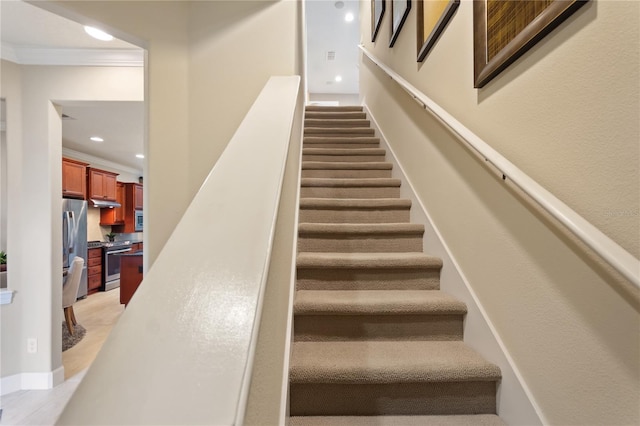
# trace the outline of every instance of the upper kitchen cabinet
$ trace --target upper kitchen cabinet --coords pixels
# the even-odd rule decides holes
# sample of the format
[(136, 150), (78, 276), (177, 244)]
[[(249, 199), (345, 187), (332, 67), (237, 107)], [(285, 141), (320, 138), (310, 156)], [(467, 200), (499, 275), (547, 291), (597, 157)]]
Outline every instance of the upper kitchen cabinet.
[(87, 179), (86, 174), (88, 164), (86, 163), (71, 159), (63, 158), (62, 161), (62, 196), (65, 198), (69, 198), (86, 199), (86, 183)]
[(142, 220), (142, 213), (143, 203), (142, 199), (143, 195), (143, 185), (136, 183), (124, 183), (124, 203), (122, 203), (124, 214), (124, 223), (121, 225), (113, 223), (112, 232), (130, 233), (143, 231)]
[(140, 184), (134, 184), (136, 183), (132, 184), (133, 188), (133, 201), (134, 209), (137, 210), (143, 210), (143, 186)]
[(89, 191), (88, 198), (98, 200), (111, 201), (115, 202), (117, 194), (116, 187), (116, 181), (118, 174), (111, 172), (93, 168), (89, 168), (88, 171), (87, 185)]
[(120, 182), (116, 182), (116, 202), (122, 205), (120, 207), (108, 208), (104, 208), (100, 210), (100, 226), (114, 225), (124, 224), (125, 197), (124, 190), (124, 184)]

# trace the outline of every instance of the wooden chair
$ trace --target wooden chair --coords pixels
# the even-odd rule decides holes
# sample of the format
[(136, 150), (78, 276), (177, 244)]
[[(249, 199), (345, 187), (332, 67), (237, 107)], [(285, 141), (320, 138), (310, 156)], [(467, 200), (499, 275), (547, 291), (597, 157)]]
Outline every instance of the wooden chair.
[(84, 259), (76, 256), (73, 260), (69, 270), (68, 276), (63, 286), (63, 295), (62, 299), (65, 319), (68, 330), (71, 335), (74, 335), (74, 325), (77, 323), (73, 309), (73, 305), (76, 301), (84, 263)]

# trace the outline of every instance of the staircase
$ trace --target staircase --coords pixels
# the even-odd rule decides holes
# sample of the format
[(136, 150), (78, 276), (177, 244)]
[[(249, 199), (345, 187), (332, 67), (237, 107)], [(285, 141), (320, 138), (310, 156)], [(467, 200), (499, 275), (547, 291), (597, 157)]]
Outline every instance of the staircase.
[(294, 307), (294, 339), (290, 370), (290, 425), (504, 425), (496, 414), (496, 388), (501, 376), (500, 370), (463, 343), (463, 319), (467, 309), (464, 304), (439, 290), (441, 259), (422, 253), (424, 226), (408, 222), (411, 200), (399, 199), (401, 181), (391, 177), (392, 164), (385, 162), (385, 150), (381, 149), (362, 107), (306, 107), (302, 170), (296, 293)]

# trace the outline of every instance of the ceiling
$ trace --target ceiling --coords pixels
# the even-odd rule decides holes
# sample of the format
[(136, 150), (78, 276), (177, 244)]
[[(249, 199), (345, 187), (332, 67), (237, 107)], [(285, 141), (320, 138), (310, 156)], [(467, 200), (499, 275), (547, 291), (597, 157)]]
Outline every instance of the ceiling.
[[(116, 66), (143, 66), (143, 50), (122, 40), (105, 42), (94, 39), (85, 33), (82, 25), (19, 0), (0, 0), (0, 53), (2, 58), (17, 63), (31, 65), (93, 65)], [(307, 0), (305, 4), (307, 36), (307, 84), (309, 93), (339, 93), (358, 94), (359, 1), (355, 0)], [(135, 156), (143, 152), (144, 126), (144, 102), (97, 102), (66, 102), (62, 104), (62, 113), (70, 117), (62, 122), (63, 148), (98, 157), (142, 172), (143, 161)], [(101, 136), (105, 142), (97, 143), (90, 141), (90, 136)], [(345, 15), (349, 12), (355, 16), (352, 22), (345, 22)], [(342, 77), (342, 82), (335, 81), (338, 75)]]

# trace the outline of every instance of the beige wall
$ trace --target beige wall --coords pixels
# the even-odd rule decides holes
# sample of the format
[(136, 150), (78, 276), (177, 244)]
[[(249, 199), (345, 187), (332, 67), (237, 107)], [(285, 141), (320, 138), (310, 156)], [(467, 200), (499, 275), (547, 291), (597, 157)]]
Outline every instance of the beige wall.
[(259, 92), (271, 75), (291, 75), (296, 73), (296, 1), (135, 1), (121, 2), (99, 1), (53, 1), (44, 6), (81, 22), (98, 21), (120, 38), (148, 48), (148, 70), (147, 89), (149, 133), (145, 169), (145, 205), (150, 213), (145, 226), (150, 265), (154, 261), (162, 247)]
[[(22, 105), (20, 66), (3, 60), (0, 63), (0, 96), (6, 100), (7, 113), (6, 149), (7, 159), (7, 199), (3, 200), (7, 207), (2, 213), (8, 216), (9, 212), (16, 214), (17, 210), (11, 208), (9, 201), (19, 199), (21, 194), (20, 187), (22, 178), (19, 169), (8, 166), (21, 163), (22, 151), (13, 147), (17, 146), (22, 137), (21, 109)], [(0, 378), (20, 373), (20, 359), (23, 352), (16, 350), (7, 350), (11, 348), (19, 348), (23, 344), (21, 328), (15, 324), (22, 324), (21, 316), (24, 311), (23, 307), (24, 299), (15, 297), (13, 303), (9, 305), (3, 305), (0, 311), (0, 348), (2, 360), (0, 364)], [(10, 244), (11, 239), (18, 238), (20, 234), (16, 228), (10, 226), (7, 218), (7, 233), (6, 240), (8, 245), (2, 248), (8, 253), (8, 286), (12, 289), (16, 288), (19, 257)]]
[[(300, 73), (300, 50), (299, 3), (294, 1), (252, 2), (179, 2), (150, 1), (110, 2), (50, 1), (36, 4), (83, 23), (104, 23), (106, 29), (118, 37), (147, 48), (147, 61), (144, 81), (148, 128), (145, 164), (145, 207), (151, 212), (145, 225), (145, 261), (153, 262), (192, 198), (267, 79), (273, 74), (290, 75)], [(27, 142), (12, 154), (17, 159), (13, 183), (28, 176), (28, 183), (17, 187), (28, 199), (10, 199), (17, 212), (28, 212), (19, 241), (22, 263), (13, 255), (20, 275), (16, 282), (29, 284), (27, 288), (19, 288), (21, 300), (29, 300), (30, 305), (19, 310), (19, 302), (11, 307), (20, 316), (35, 312), (23, 325), (15, 348), (26, 348), (25, 337), (39, 337), (41, 353), (23, 358), (21, 365), (14, 368), (6, 364), (3, 352), (2, 374), (28, 371), (49, 372), (60, 367), (59, 346), (58, 307), (60, 295), (51, 289), (61, 287), (58, 277), (60, 255), (57, 240), (59, 221), (51, 212), (59, 197), (60, 187), (60, 149), (46, 143), (57, 131), (52, 103), (41, 105), (41, 100), (57, 99), (103, 99), (94, 92), (108, 89), (109, 95), (105, 99), (118, 99), (123, 90), (118, 79), (100, 79), (113, 83), (111, 87), (62, 67), (33, 67), (23, 69), (22, 97), (29, 106), (29, 117), (37, 117), (24, 139), (14, 138), (16, 144)], [(37, 77), (40, 71), (74, 84), (74, 90), (85, 90), (85, 96), (70, 97), (68, 93), (46, 86), (50, 75)], [(33, 258), (41, 259), (42, 268), (33, 268)], [(21, 161), (19, 156), (28, 151), (32, 154)], [(35, 248), (29, 241), (40, 241)], [(36, 182), (51, 182), (37, 187)], [(132, 72), (124, 67), (121, 73)]]
[[(361, 96), (368, 105), (464, 274), (476, 293), (525, 382), (545, 424), (637, 424), (640, 419), (637, 402), (640, 391), (640, 321), (637, 292), (632, 296), (582, 250), (520, 197), (517, 192), (490, 171), (373, 64), (365, 58), (360, 65)], [(524, 171), (633, 254), (640, 255), (638, 219), (640, 186), (639, 171), (639, 4), (635, 2), (591, 2), (483, 89), (473, 89), (472, 2), (463, 0), (450, 25), (423, 64), (416, 63), (415, 9), (410, 15), (393, 49), (388, 49), (389, 29), (388, 14), (374, 46), (370, 41), (370, 12), (365, 2), (361, 10), (361, 37), (366, 47)]]
[[(2, 345), (1, 378), (20, 373), (35, 373), (34, 386), (54, 385), (61, 377), (62, 267), (61, 215), (55, 213), (61, 210), (61, 140), (62, 128), (59, 109), (55, 101), (115, 100), (120, 101), (142, 101), (143, 71), (138, 68), (20, 66), (2, 60), (2, 94), (7, 100), (8, 131), (7, 135), (8, 169), (8, 227), (7, 252), (11, 254), (9, 287), (16, 292), (14, 305), (3, 311), (2, 333), (4, 342), (6, 334), (13, 344)], [(31, 338), (37, 339), (38, 351), (32, 354), (26, 352), (26, 341)]]

